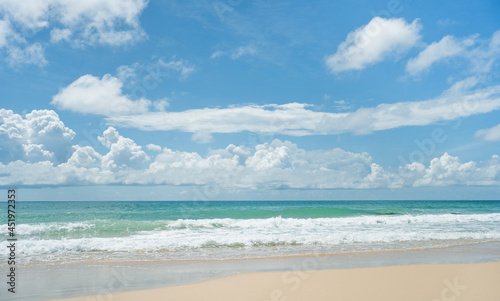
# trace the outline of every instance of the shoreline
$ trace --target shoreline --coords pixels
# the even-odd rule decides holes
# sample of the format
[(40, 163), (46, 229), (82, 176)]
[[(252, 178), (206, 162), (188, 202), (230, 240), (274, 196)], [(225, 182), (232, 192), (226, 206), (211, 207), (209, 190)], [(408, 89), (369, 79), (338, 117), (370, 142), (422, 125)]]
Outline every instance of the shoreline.
[[(59, 264), (49, 264), (42, 262), (29, 263), (25, 264), (21, 263), (16, 266), (23, 268), (45, 268), (71, 266), (80, 266), (99, 265), (114, 264), (119, 265), (153, 263), (160, 263), (193, 262), (234, 261), (278, 259), (310, 257), (325, 256), (361, 255), (360, 256), (372, 254), (383, 253), (418, 252), (420, 251), (447, 250), (480, 245), (497, 244), (500, 248), (500, 240), (489, 240), (487, 241), (473, 241), (444, 245), (439, 245), (426, 247), (401, 248), (374, 250), (346, 251), (296, 254), (288, 254), (263, 256), (241, 257), (233, 257), (227, 258), (223, 257), (219, 258), (183, 258), (161, 259), (133, 260), (128, 259), (118, 260), (109, 260), (101, 259), (84, 261), (57, 263)], [(7, 267), (2, 261), (0, 268)]]
[[(313, 300), (318, 301), (329, 300), (382, 300), (389, 301), (456, 300), (465, 301), (469, 300), (496, 301), (500, 298), (498, 287), (500, 280), (500, 261), (484, 263), (462, 264), (424, 264), (382, 267), (343, 269), (245, 273), (189, 284), (108, 294), (106, 296), (118, 301), (145, 300), (198, 300), (215, 301), (296, 300)], [(97, 300), (104, 296), (100, 294), (61, 299), (53, 299), (53, 301), (72, 301)]]
[(25, 267), (20, 271), (22, 276), (19, 280), (19, 292), (13, 300), (42, 300), (70, 298), (79, 296), (100, 294), (104, 293), (108, 295), (128, 291), (146, 290), (192, 284), (214, 279), (247, 273), (275, 272), (321, 270), (337, 270), (430, 264), (472, 264), (488, 262), (500, 262), (500, 242), (493, 242), (434, 249), (342, 254), (330, 255), (263, 258), (256, 259), (220, 260), (205, 260), (154, 262), (111, 262), (87, 265), (77, 264), (63, 266)]

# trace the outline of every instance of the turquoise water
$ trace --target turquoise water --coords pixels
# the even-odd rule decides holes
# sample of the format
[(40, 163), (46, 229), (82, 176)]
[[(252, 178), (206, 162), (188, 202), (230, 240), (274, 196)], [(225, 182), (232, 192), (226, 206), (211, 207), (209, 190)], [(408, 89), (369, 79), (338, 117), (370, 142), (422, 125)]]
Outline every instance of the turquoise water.
[[(464, 244), (487, 241), (500, 241), (500, 201), (233, 201), (220, 202), (18, 202), (16, 235), (18, 239), (18, 253), (20, 264), (58, 264), (66, 262), (203, 259), (220, 258), (239, 258), (402, 249), (427, 248)], [(6, 221), (2, 214), (1, 224), (5, 227)], [(2, 264), (7, 262), (1, 257)]]

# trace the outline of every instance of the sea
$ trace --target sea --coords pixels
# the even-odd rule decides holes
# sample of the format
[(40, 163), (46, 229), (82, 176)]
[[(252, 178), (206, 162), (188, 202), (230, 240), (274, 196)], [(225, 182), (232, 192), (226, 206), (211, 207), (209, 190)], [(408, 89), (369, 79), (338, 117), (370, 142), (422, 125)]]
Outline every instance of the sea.
[[(103, 202), (91, 201), (37, 202), (19, 201), (16, 205), (16, 265), (43, 266), (80, 263), (147, 261), (167, 261), (258, 258), (321, 254), (329, 254), (439, 248), (487, 242), (500, 242), (500, 201), (196, 201), (115, 201)], [(2, 233), (7, 233), (7, 219), (5, 214), (0, 218)], [(7, 252), (0, 252), (0, 266), (7, 266)], [(1, 235), (2, 245), (7, 245), (7, 235)]]

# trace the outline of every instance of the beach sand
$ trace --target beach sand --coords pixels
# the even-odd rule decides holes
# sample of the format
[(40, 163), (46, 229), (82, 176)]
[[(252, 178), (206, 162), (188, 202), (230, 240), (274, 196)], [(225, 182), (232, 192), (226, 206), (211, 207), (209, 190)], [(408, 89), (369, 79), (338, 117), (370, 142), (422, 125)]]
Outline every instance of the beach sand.
[(112, 300), (116, 301), (149, 300), (162, 300), (247, 301), (276, 301), (309, 300), (314, 301), (331, 300), (347, 301), (351, 300), (392, 301), (469, 301), (500, 301), (500, 262), (489, 262), (487, 263), (457, 264), (426, 264), (399, 266), (343, 269), (302, 271), (260, 272), (246, 273), (184, 285), (116, 293), (104, 296), (87, 296), (57, 300)]

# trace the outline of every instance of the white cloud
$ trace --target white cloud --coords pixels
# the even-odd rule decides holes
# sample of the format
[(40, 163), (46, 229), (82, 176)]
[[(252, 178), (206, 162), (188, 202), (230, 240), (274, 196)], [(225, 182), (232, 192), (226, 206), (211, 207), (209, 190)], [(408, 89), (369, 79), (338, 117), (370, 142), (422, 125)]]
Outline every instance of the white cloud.
[(21, 27), (29, 29), (35, 32), (53, 25), (62, 26), (62, 28), (55, 28), (55, 42), (59, 41), (62, 32), (64, 37), (68, 37), (68, 30), (76, 33), (73, 42), (80, 45), (105, 44), (112, 45), (120, 45), (136, 41), (145, 35), (138, 22), (139, 16), (146, 7), (148, 0), (106, 0), (84, 1), (60, 0), (33, 0), (27, 1), (5, 0), (0, 3), (0, 11), (12, 21)]
[(482, 140), (487, 141), (493, 142), (496, 141), (500, 141), (500, 124), (491, 128), (478, 130), (475, 134), (475, 137)]
[(161, 58), (154, 62), (147, 64), (140, 64), (136, 62), (131, 65), (123, 65), (118, 67), (116, 71), (116, 77), (120, 79), (124, 84), (125, 86), (145, 89), (146, 90), (150, 90), (161, 84), (166, 80), (174, 78), (181, 80), (187, 79), (190, 75), (196, 71), (196, 67), (187, 61), (173, 58), (167, 61)]
[(13, 22), (20, 23), (24, 27), (32, 30), (36, 30), (47, 27), (49, 26), (48, 18), (50, 7), (54, 5), (56, 1), (52, 0), (29, 0), (25, 1), (7, 0), (0, 1), (0, 11), (10, 18)]
[(24, 49), (17, 47), (9, 47), (7, 53), (8, 51), (8, 61), (11, 66), (14, 66), (22, 64), (32, 64), (40, 66), (44, 66), (48, 63), (44, 55), (44, 50), (40, 43), (36, 43), (29, 46)]
[(240, 46), (234, 49), (225, 51), (219, 50), (218, 50), (211, 54), (210, 59), (215, 59), (224, 56), (228, 56), (233, 60), (235, 60), (245, 56), (251, 56), (257, 54), (257, 47), (254, 45), (247, 45), (243, 46)]
[(159, 59), (157, 63), (160, 67), (160, 68), (164, 68), (167, 71), (174, 71), (178, 73), (180, 73), (180, 79), (186, 79), (189, 75), (195, 71), (195, 67), (194, 66), (189, 64), (189, 63), (182, 60), (171, 60), (167, 62), (166, 63), (163, 59)]
[(57, 28), (50, 31), (50, 38), (51, 42), (56, 43), (60, 41), (69, 41), (70, 37), (72, 34), (71, 30), (67, 28), (63, 29), (59, 29)]
[(474, 74), (484, 74), (490, 72), (493, 64), (500, 54), (500, 31), (496, 31), (490, 39), (483, 40), (479, 39), (479, 33), (472, 36), (460, 39), (450, 35), (443, 37), (439, 42), (435, 42), (429, 45), (419, 53), (417, 57), (411, 59), (407, 62), (406, 69), (407, 73), (412, 76), (416, 76), (428, 70), (435, 64), (453, 58), (460, 58), (465, 61), (470, 62), (471, 67), (470, 72)]
[(98, 138), (99, 141), (111, 151), (102, 157), (102, 165), (103, 169), (110, 170), (126, 169), (129, 168), (138, 169), (142, 167), (149, 159), (146, 153), (132, 139), (122, 137), (115, 128), (110, 127), (103, 132), (103, 136)]
[(414, 76), (430, 68), (435, 63), (442, 60), (462, 54), (469, 47), (473, 45), (474, 41), (474, 37), (461, 40), (459, 40), (452, 36), (449, 35), (442, 38), (439, 42), (435, 42), (428, 46), (415, 58), (411, 59), (407, 62), (406, 69), (407, 72)]
[(220, 57), (225, 54), (225, 52), (218, 50), (213, 53), (212, 54), (210, 57), (210, 59), (214, 59)]
[(75, 112), (96, 114), (101, 115), (111, 116), (119, 114), (137, 114), (146, 112), (151, 104), (151, 100), (141, 99), (136, 101), (132, 100), (126, 95), (122, 95), (122, 89), (123, 83), (117, 78), (107, 74), (100, 79), (91, 75), (85, 75), (81, 77), (67, 87), (61, 89), (59, 93), (53, 97), (52, 104), (62, 109), (70, 110)]
[(0, 48), (2, 48), (6, 46), (8, 41), (9, 36), (12, 34), (12, 29), (8, 20), (0, 20)]
[(122, 127), (131, 127), (143, 130), (160, 130), (165, 131), (176, 130), (194, 133), (234, 133), (246, 131), (257, 133), (270, 133), (297, 136), (325, 134), (334, 134), (347, 133), (364, 134), (406, 126), (422, 126), (472, 115), (490, 112), (500, 108), (500, 86), (494, 86), (473, 90), (478, 81), (474, 77), (456, 83), (439, 97), (423, 101), (405, 102), (399, 102), (391, 104), (380, 104), (375, 107), (367, 108), (361, 108), (355, 111), (339, 113), (322, 112), (311, 110), (309, 104), (292, 103), (280, 105), (273, 104), (261, 105), (234, 106), (226, 108), (216, 108), (194, 109), (181, 112), (150, 112), (143, 114), (116, 116), (110, 116), (108, 119), (111, 124)]
[(35, 110), (30, 113), (23, 116), (16, 114), (9, 110), (0, 109), (0, 159), (4, 162), (19, 160), (24, 160), (29, 162), (48, 161), (55, 163), (65, 162), (71, 154), (72, 150), (71, 145), (71, 141), (75, 135), (73, 131), (65, 126), (54, 111), (44, 110)]
[(210, 133), (203, 131), (193, 133), (192, 140), (198, 143), (202, 143), (203, 144), (213, 142), (213, 137)]
[(348, 34), (346, 40), (339, 45), (336, 53), (325, 58), (326, 65), (332, 73), (353, 70), (361, 70), (368, 66), (381, 61), (391, 54), (399, 54), (406, 51), (417, 44), (420, 38), (419, 34), (421, 27), (416, 18), (411, 24), (406, 23), (404, 19), (400, 18), (387, 19), (379, 17), (374, 17), (368, 24), (361, 27)]
[(257, 48), (255, 46), (251, 45), (246, 45), (248, 46), (241, 46), (236, 49), (236, 51), (235, 49), (231, 55), (231, 59), (237, 59), (243, 56), (253, 55), (257, 52)]
[(500, 29), (492, 35), (491, 39), (482, 41), (482, 43), (477, 47), (466, 53), (465, 58), (470, 60), (472, 73), (479, 74), (488, 74), (491, 70), (500, 56)]
[(119, 66), (116, 71), (116, 75), (122, 82), (126, 82), (131, 79), (136, 79), (134, 78), (138, 75), (137, 74), (136, 70), (139, 66), (138, 62), (132, 65), (133, 66), (123, 65)]
[(160, 146), (153, 144), (150, 144), (146, 145), (146, 148), (149, 150), (157, 152), (161, 152), (162, 149), (161, 146)]
[[(481, 185), (484, 180), (486, 180), (484, 176), (480, 173), (483, 169), (479, 168), (476, 162), (471, 161), (463, 164), (458, 157), (451, 156), (446, 153), (439, 158), (432, 159), (429, 166), (425, 171), (424, 175), (413, 183), (413, 186), (444, 186), (464, 184), (469, 185)], [(498, 174), (496, 171), (491, 180), (496, 179)]]
[(139, 17), (148, 4), (148, 0), (102, 0), (84, 1), (62, 0), (28, 0), (24, 1), (10, 0), (2, 0), (0, 4), (0, 47), (7, 47), (10, 54), (9, 59), (10, 63), (30, 63), (44, 66), (46, 62), (40, 42), (30, 43), (30, 39), (39, 41), (39, 32), (44, 29), (50, 29), (50, 41), (54, 43), (62, 41), (69, 41), (73, 46), (80, 47), (99, 44), (104, 45), (117, 46), (134, 43), (146, 36), (139, 23)]
[(165, 111), (168, 106), (169, 108), (169, 103), (167, 99), (163, 99), (153, 102), (153, 106), (155, 111), (163, 112)]
[(80, 168), (98, 168), (103, 157), (90, 146), (83, 146), (73, 145), (74, 151), (72, 155), (67, 162), (68, 165)]
[[(38, 161), (26, 162), (29, 158), (24, 157), (20, 160), (0, 164), (0, 186), (17, 185), (22, 187), (31, 186), (131, 184), (140, 185), (218, 185), (225, 188), (264, 188), (279, 189), (288, 188), (311, 189), (324, 189), (347, 188), (358, 189), (464, 185), (500, 185), (500, 157), (495, 155), (489, 160), (482, 162), (461, 162), (460, 158), (451, 156), (446, 153), (441, 157), (432, 159), (428, 167), (420, 163), (411, 163), (392, 170), (386, 170), (375, 162), (369, 154), (349, 152), (338, 148), (326, 150), (307, 151), (288, 141), (275, 140), (270, 143), (263, 143), (252, 146), (240, 146), (230, 145), (224, 149), (211, 150), (205, 157), (193, 152), (176, 151), (154, 145), (147, 145), (148, 149), (158, 153), (153, 157), (148, 157), (141, 147), (132, 140), (122, 136), (113, 128), (108, 128), (99, 139), (108, 149), (107, 154), (100, 154), (89, 146), (73, 146), (71, 156), (67, 156), (67, 160), (57, 163), (50, 161), (50, 151), (45, 143), (38, 143), (25, 147), (28, 151), (40, 157)], [(17, 139), (27, 139), (28, 132), (23, 132)], [(9, 115), (14, 120), (19, 118), (8, 112), (1, 112), (5, 116)], [(19, 133), (12, 129), (9, 134), (17, 137)], [(49, 110), (45, 115), (52, 115)]]
[[(62, 88), (57, 95), (53, 96), (51, 103), (61, 109), (88, 114), (95, 114), (107, 116), (112, 116), (124, 114), (137, 114), (146, 113), (150, 107), (159, 112), (164, 112), (169, 105), (168, 97), (153, 101), (144, 98), (148, 91), (152, 90), (165, 81), (177, 76), (178, 80), (184, 80), (195, 71), (195, 66), (183, 60), (174, 60), (167, 61), (159, 59), (150, 65), (144, 65), (137, 63), (119, 66), (116, 71), (116, 77), (110, 74), (106, 74), (101, 78), (96, 77), (89, 74), (82, 76), (66, 87)], [(129, 91), (132, 95), (125, 94), (124, 90)], [(139, 99), (133, 99), (134, 94)]]

